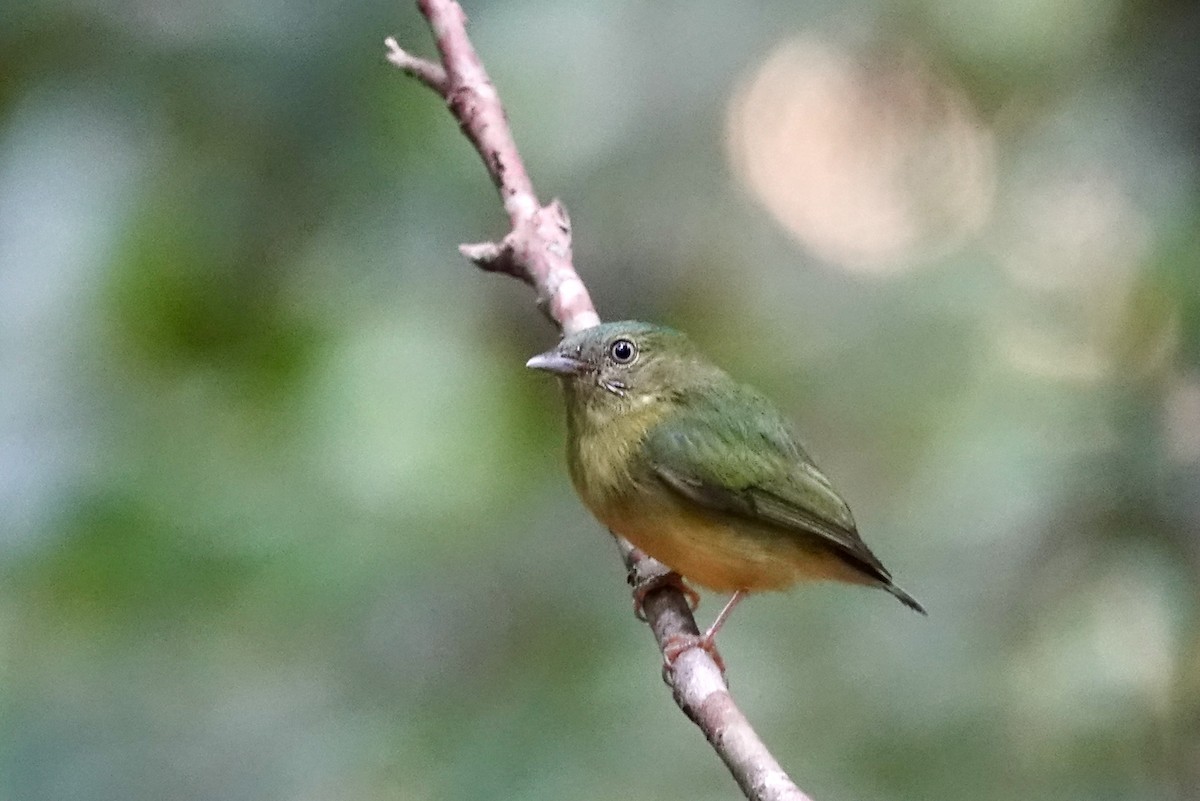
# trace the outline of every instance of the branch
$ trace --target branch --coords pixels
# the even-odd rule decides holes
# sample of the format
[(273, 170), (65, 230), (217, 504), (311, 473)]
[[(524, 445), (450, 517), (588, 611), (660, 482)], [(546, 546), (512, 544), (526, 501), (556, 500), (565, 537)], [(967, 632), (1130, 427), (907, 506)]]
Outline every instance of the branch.
[(466, 18), (460, 6), (451, 0), (418, 0), (419, 8), (432, 27), (442, 66), (406, 53), (392, 37), (387, 40), (388, 60), (432, 89), (444, 99), (463, 132), (478, 151), (508, 214), (511, 229), (501, 242), (464, 245), (459, 248), (466, 257), (485, 270), (510, 274), (536, 287), (541, 308), (568, 334), (600, 323), (585, 286), (572, 266), (570, 221), (563, 206), (555, 200), (545, 207), (540, 204), (519, 154), (498, 95), (465, 30)]
[[(462, 253), (482, 269), (512, 275), (532, 285), (538, 293), (539, 305), (566, 334), (600, 324), (584, 283), (573, 268), (570, 223), (565, 208), (557, 201), (541, 206), (521, 159), (500, 99), (466, 32), (466, 16), (455, 0), (416, 0), (432, 30), (440, 56), (440, 64), (406, 53), (391, 36), (386, 40), (387, 60), (441, 96), (477, 151), (501, 197), (512, 230), (500, 241), (459, 246)], [(680, 654), (664, 675), (680, 708), (701, 729), (748, 798), (763, 801), (809, 801), (779, 766), (731, 697), (723, 674), (708, 652), (693, 647)], [(675, 635), (699, 633), (685, 595), (669, 582), (659, 582), (643, 599), (642, 608), (659, 646)], [(671, 571), (618, 537), (618, 547), (635, 586)]]

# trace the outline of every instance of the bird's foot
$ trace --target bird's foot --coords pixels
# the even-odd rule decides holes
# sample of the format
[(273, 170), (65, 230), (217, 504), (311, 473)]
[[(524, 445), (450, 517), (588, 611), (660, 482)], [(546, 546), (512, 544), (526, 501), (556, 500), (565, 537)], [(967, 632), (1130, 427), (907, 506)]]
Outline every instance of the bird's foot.
[(723, 675), (725, 674), (725, 664), (716, 647), (714, 632), (710, 630), (703, 635), (683, 634), (675, 634), (668, 637), (662, 642), (662, 651), (664, 658), (664, 673), (673, 672), (676, 660), (685, 652), (694, 648), (698, 648), (708, 653)]
[(724, 676), (725, 665), (715, 645), (715, 636), (724, 624), (733, 610), (747, 594), (747, 590), (742, 589), (734, 593), (713, 622), (703, 635), (677, 634), (667, 637), (662, 644), (662, 650), (664, 657), (664, 678), (673, 671), (675, 660), (684, 652), (692, 648), (700, 648), (709, 654)]
[(636, 576), (631, 572), (630, 579), (632, 590), (635, 617), (644, 622), (647, 620), (644, 605), (647, 595), (657, 590), (669, 587), (675, 589), (684, 595), (692, 612), (696, 610), (700, 603), (700, 597), (698, 593), (686, 584), (680, 574), (672, 571), (646, 577)]

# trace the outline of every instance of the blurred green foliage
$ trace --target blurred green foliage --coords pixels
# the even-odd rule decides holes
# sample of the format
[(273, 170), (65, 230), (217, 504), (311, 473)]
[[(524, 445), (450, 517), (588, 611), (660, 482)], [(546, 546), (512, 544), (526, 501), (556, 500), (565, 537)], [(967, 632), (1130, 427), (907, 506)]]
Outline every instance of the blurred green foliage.
[[(473, 271), (454, 246), (504, 234), (504, 218), (481, 166), (439, 100), (383, 63), (383, 36), (430, 53), (424, 22), (405, 4), (332, 5), (294, 0), (206, 5), (33, 0), (0, 8), (0, 799), (190, 799), (733, 798), (737, 789), (660, 683), (656, 650), (633, 617), (614, 548), (568, 488), (556, 391), (520, 365), (554, 338), (523, 285)], [(763, 3), (469, 2), (473, 36), (498, 84), (539, 192), (566, 200), (576, 227), (576, 259), (603, 316), (649, 318), (689, 330), (720, 361), (776, 398), (854, 507), (866, 539), (932, 612), (925, 622), (875, 594), (824, 585), (750, 601), (722, 636), (735, 692), (777, 756), (816, 800), (1195, 799), (1200, 782), (1200, 548), (1200, 80), (1200, 14), (1192, 3), (1068, 0)], [(766, 161), (787, 190), (776, 196), (744, 171), (781, 114), (753, 117), (752, 81), (774, 52), (804, 87), (854, 77), (858, 137), (830, 131), (802, 105), (794, 125), (835, 154), (915, 152), (901, 183), (870, 194), (843, 161), (808, 181), (783, 159)], [(906, 200), (921, 248), (880, 240), (871, 202)], [(812, 186), (859, 191), (843, 218), (832, 217), (840, 197)]]

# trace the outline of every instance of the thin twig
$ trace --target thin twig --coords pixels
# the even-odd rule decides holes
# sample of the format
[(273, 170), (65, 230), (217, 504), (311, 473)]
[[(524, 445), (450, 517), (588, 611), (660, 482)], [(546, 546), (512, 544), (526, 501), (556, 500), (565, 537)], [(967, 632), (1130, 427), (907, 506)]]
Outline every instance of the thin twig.
[[(538, 291), (539, 305), (566, 334), (600, 324), (586, 288), (572, 265), (571, 227), (565, 208), (557, 201), (541, 206), (516, 147), (501, 101), (466, 32), (466, 16), (455, 0), (417, 0), (418, 7), (431, 26), (442, 65), (406, 53), (390, 36), (386, 41), (389, 61), (440, 95), (481, 157), (508, 214), (511, 229), (501, 242), (460, 245), (461, 253), (483, 269), (510, 274), (531, 284)], [(763, 801), (809, 801), (784, 772), (733, 701), (721, 671), (708, 652), (693, 647), (679, 655), (665, 676), (681, 709), (701, 729), (748, 798)], [(647, 593), (642, 601), (647, 620), (660, 646), (674, 635), (699, 633), (685, 594), (666, 581)], [(620, 538), (616, 540), (631, 578), (639, 581), (670, 571)]]
[(438, 64), (423, 58), (411, 55), (402, 49), (394, 37), (387, 37), (384, 44), (387, 49), (387, 60), (440, 95), (445, 96), (447, 89), (447, 77), (444, 69)]

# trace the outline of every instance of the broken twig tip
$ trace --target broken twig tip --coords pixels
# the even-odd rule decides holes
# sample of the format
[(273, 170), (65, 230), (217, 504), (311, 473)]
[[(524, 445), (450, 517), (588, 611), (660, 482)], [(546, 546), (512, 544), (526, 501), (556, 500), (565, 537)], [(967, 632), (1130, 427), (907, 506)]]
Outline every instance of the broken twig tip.
[(519, 264), (509, 243), (483, 242), (463, 244), (459, 246), (460, 253), (477, 266), (485, 271), (502, 273), (510, 275), (532, 285), (532, 279), (526, 270)]
[(448, 93), (448, 82), (447, 75), (443, 67), (436, 63), (409, 53), (400, 47), (394, 36), (387, 36), (384, 41), (387, 52), (385, 57), (387, 61), (422, 83), (443, 97)]

